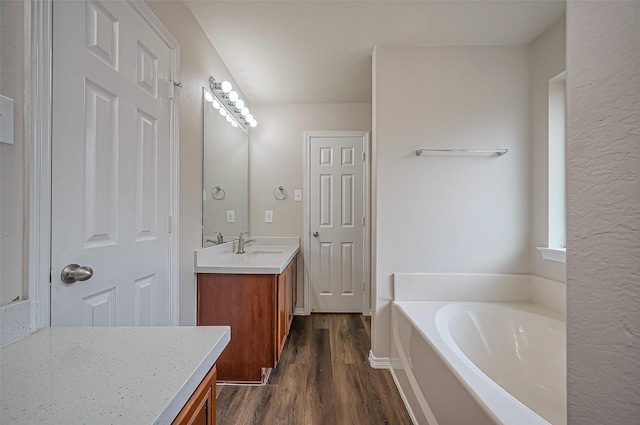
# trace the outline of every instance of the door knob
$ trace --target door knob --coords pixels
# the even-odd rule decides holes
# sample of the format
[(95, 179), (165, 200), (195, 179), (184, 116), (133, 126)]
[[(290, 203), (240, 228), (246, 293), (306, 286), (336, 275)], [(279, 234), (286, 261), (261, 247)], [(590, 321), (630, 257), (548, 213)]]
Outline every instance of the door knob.
[(316, 237), (320, 236), (319, 235), (319, 234), (316, 230), (314, 233), (313, 231), (313, 236)]
[(61, 280), (65, 283), (74, 283), (78, 281), (85, 281), (89, 279), (93, 276), (93, 271), (91, 267), (85, 266), (80, 266), (77, 264), (69, 264), (62, 270), (61, 275)]

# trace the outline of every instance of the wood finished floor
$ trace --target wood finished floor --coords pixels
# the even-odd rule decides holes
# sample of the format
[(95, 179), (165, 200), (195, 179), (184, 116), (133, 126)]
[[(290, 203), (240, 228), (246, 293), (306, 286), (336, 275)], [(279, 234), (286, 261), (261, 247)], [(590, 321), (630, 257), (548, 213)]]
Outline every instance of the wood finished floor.
[(280, 362), (273, 371), (267, 385), (260, 387), (234, 386), (218, 386), (217, 409), (217, 425), (373, 425), (386, 424), (395, 425), (412, 424), (389, 371), (372, 369), (369, 365), (368, 354), (370, 347), (370, 319), (354, 314), (314, 314), (310, 316), (296, 316)]

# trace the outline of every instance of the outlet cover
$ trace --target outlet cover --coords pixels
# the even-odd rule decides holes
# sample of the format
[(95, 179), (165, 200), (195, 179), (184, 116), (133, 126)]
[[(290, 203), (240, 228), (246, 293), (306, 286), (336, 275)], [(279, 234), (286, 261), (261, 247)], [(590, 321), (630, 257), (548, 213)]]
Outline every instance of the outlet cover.
[(227, 223), (235, 223), (235, 210), (227, 210)]
[(271, 210), (266, 210), (265, 213), (265, 222), (268, 223), (272, 223), (273, 221), (273, 211)]
[(301, 202), (302, 200), (302, 190), (294, 190), (294, 201), (297, 202)]

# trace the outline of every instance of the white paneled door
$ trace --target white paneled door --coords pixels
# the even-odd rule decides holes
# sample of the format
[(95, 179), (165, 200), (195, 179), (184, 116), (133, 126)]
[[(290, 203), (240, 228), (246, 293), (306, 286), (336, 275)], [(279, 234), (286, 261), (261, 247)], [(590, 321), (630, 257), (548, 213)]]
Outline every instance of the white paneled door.
[(309, 157), (309, 184), (310, 280), (311, 310), (315, 312), (363, 312), (363, 298), (365, 286), (364, 260), (365, 240), (365, 163), (364, 152), (369, 136), (365, 133), (307, 133), (307, 138)]
[[(105, 326), (166, 325), (170, 324), (170, 127), (171, 50), (140, 14), (127, 2), (119, 0), (91, 1), (55, 1), (53, 5), (53, 104), (52, 173), (52, 255), (51, 326)], [(60, 272), (69, 264), (92, 268), (93, 274), (88, 280), (65, 283)], [(71, 280), (89, 277), (87, 268), (68, 273)]]

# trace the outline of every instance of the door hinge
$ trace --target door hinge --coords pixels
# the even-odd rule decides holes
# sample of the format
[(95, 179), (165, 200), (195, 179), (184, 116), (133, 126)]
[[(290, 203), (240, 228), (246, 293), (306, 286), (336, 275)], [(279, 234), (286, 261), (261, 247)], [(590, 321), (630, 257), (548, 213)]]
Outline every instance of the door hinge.
[(365, 219), (365, 217), (362, 217), (362, 226), (364, 227), (366, 222)]
[(366, 161), (366, 154), (364, 151), (362, 154), (362, 160), (365, 161)]
[(366, 282), (362, 281), (362, 290), (364, 293), (365, 289), (365, 283)]
[(173, 231), (174, 224), (173, 220), (173, 216), (171, 215), (169, 215), (168, 220), (168, 233), (172, 233)]

